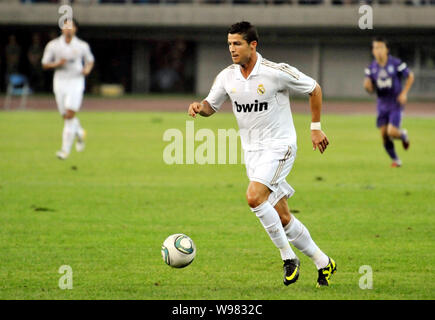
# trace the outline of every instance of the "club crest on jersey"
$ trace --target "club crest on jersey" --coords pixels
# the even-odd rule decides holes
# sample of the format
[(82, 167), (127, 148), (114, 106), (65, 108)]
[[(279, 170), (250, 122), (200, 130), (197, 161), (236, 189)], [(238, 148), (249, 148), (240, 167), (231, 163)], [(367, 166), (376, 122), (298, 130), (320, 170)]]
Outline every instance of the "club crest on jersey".
[(381, 69), (378, 75), (378, 77), (383, 78), (389, 77), (388, 76), (388, 74), (385, 69)]
[(257, 87), (257, 92), (258, 94), (263, 95), (266, 91), (266, 89), (265, 89), (263, 84), (259, 84), (258, 89)]
[(266, 102), (260, 102), (257, 100), (254, 101), (256, 102), (249, 104), (250, 103), (244, 104), (238, 104), (237, 101), (234, 101), (234, 103), (236, 107), (236, 111), (239, 112), (251, 112), (266, 111), (268, 108), (268, 103)]

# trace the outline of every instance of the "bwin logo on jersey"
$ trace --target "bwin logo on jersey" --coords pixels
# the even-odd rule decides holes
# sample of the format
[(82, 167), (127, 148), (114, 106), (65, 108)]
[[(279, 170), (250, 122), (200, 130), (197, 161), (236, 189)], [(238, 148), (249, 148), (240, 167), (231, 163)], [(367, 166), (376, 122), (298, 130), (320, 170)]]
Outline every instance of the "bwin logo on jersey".
[(268, 109), (268, 103), (266, 102), (260, 102), (260, 104), (258, 100), (255, 100), (255, 103), (247, 104), (238, 104), (237, 101), (234, 101), (236, 107), (236, 111), (239, 112), (250, 112), (254, 111), (254, 112), (266, 110)]

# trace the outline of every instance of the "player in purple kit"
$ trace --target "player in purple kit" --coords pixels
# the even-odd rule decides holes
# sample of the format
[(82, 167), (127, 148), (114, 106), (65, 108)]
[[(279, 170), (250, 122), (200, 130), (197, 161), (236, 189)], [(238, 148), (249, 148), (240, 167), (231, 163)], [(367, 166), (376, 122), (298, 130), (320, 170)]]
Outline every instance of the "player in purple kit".
[[(364, 87), (367, 92), (372, 93), (376, 91), (377, 97), (377, 126), (380, 130), (385, 150), (393, 161), (391, 167), (400, 167), (402, 163), (395, 151), (393, 140), (400, 139), (406, 151), (409, 147), (410, 143), (406, 129), (401, 129), (402, 112), (407, 99), (407, 95), (414, 81), (414, 77), (413, 72), (409, 70), (406, 63), (397, 58), (390, 55), (388, 49), (388, 42), (383, 38), (375, 38), (372, 42), (372, 53), (375, 59), (365, 70), (365, 74)], [(402, 89), (402, 79), (406, 79), (404, 87)]]

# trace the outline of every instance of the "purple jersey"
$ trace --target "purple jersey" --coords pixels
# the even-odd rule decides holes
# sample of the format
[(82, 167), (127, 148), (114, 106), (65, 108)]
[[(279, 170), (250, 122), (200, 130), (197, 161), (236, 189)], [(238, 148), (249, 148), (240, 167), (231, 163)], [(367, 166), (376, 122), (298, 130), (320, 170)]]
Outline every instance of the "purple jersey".
[(376, 90), (378, 105), (378, 111), (400, 109), (403, 107), (396, 99), (402, 90), (402, 79), (407, 78), (410, 72), (406, 63), (395, 57), (388, 55), (387, 64), (382, 68), (375, 59), (365, 70), (366, 77), (370, 78)]

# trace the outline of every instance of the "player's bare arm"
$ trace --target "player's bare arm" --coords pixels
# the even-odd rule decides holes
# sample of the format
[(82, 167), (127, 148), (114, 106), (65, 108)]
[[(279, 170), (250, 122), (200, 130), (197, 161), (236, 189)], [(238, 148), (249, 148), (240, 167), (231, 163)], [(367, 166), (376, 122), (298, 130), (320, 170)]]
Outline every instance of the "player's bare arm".
[(364, 80), (364, 88), (367, 92), (371, 94), (372, 93), (374, 92), (374, 87), (372, 82), (370, 78), (366, 77)]
[(397, 101), (401, 104), (403, 105), (406, 104), (407, 100), (407, 95), (412, 86), (414, 82), (414, 76), (413, 72), (410, 72), (406, 80), (404, 87), (401, 92), (397, 98)]
[(61, 67), (66, 63), (66, 59), (63, 59), (63, 58), (56, 62), (50, 63), (48, 63), (42, 64), (43, 69), (47, 70), (50, 69), (55, 69)]
[[(312, 124), (319, 123), (320, 124), (321, 111), (322, 103), (322, 91), (320, 86), (317, 83), (315, 88), (310, 94), (309, 100), (312, 118), (311, 120)], [(313, 129), (312, 127), (311, 133), (311, 137), (313, 145), (313, 150), (319, 149), (322, 154), (326, 149), (329, 141), (325, 134), (322, 130), (318, 129)]]
[(215, 113), (215, 111), (206, 100), (201, 101), (203, 102), (194, 102), (189, 106), (188, 113), (191, 117), (195, 118), (197, 114), (199, 114), (204, 117), (206, 117), (210, 116)]
[(88, 76), (92, 70), (94, 66), (94, 62), (89, 62), (85, 64), (83, 68), (82, 73), (83, 75)]

